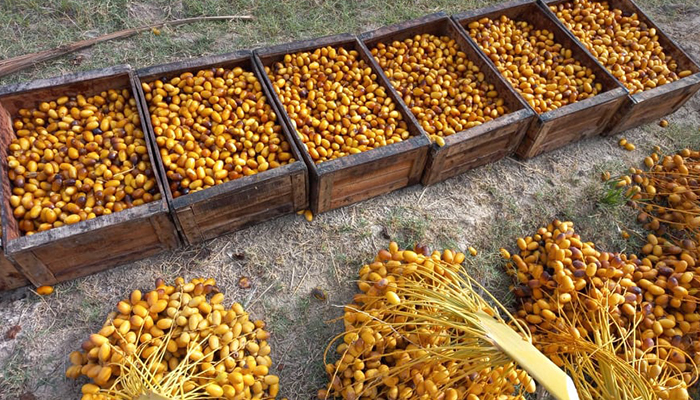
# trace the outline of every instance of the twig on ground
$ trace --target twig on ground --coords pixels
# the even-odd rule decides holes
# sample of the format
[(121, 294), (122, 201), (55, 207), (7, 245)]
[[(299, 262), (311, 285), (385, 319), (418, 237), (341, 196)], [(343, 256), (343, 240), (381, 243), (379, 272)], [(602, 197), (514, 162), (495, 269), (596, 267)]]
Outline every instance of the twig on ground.
[(416, 200), (416, 204), (420, 204), (421, 201), (424, 195), (428, 189), (428, 187), (425, 187), (421, 192), (421, 193), (417, 201)]
[(337, 265), (335, 258), (331, 257), (331, 260), (333, 265), (334, 273), (335, 271), (334, 275), (338, 284), (338, 285), (342, 285), (342, 283), (340, 279), (340, 272)]
[(295, 263), (292, 263), (292, 267), (293, 269), (291, 278), (289, 288), (291, 289), (293, 286), (296, 270), (296, 268)]
[(519, 165), (528, 170), (535, 172), (544, 176), (547, 176), (547, 174), (541, 170), (537, 168), (533, 168), (533, 167), (515, 159), (516, 158), (511, 157), (507, 157), (508, 160), (513, 162)]
[(246, 305), (246, 308), (250, 309), (256, 302), (270, 290), (275, 283), (276, 282), (272, 282), (267, 288), (267, 289), (251, 302), (250, 303)]
[[(292, 294), (295, 295), (298, 290), (301, 285), (302, 285), (310, 270), (311, 266), (311, 264), (310, 263), (307, 267), (305, 272), (296, 288), (294, 290)], [(304, 255), (304, 262), (306, 261), (306, 257)]]

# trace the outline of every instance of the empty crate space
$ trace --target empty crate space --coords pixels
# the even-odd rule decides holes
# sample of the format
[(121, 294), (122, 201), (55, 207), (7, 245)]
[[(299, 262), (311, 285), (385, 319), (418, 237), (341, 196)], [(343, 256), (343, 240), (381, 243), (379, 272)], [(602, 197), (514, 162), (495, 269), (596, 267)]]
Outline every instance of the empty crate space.
[(144, 135), (140, 113), (140, 103), (134, 94), (131, 68), (125, 65), (6, 87), (0, 95), (0, 159), (3, 242), (6, 254), (12, 259), (31, 282), (37, 285), (55, 283), (109, 268), (113, 266), (149, 256), (178, 245), (177, 232), (169, 217), (161, 183), (151, 164), (154, 154)]
[(306, 208), (308, 204), (307, 170), (286, 126), (280, 119), (280, 112), (271, 100), (269, 89), (264, 85), (248, 51), (239, 52), (146, 68), (138, 71), (139, 89), (146, 107), (146, 124), (149, 136), (158, 152), (156, 156), (157, 166), (166, 185), (165, 194), (183, 237), (192, 244), (259, 222)]
[(549, 9), (558, 19), (616, 79), (626, 87), (630, 96), (623, 108), (612, 120), (608, 133), (615, 133), (647, 123), (678, 110), (700, 87), (700, 67), (681, 49), (631, 0), (611, 0), (604, 2), (588, 0), (545, 1)]
[(512, 90), (507, 83), (462, 34), (456, 24), (443, 12), (365, 33), (360, 37), (425, 133), (430, 136), (432, 145), (422, 182), (426, 185), (441, 181), (475, 167), (499, 160), (514, 151), (535, 115)]
[(465, 13), (454, 17), (469, 36), (537, 114), (539, 118), (530, 128), (518, 150), (520, 157), (527, 158), (560, 147), (583, 138), (602, 133), (617, 110), (625, 100), (626, 90), (603, 68), (559, 25), (557, 21), (534, 1), (526, 0), (506, 3), (488, 8)]
[(344, 206), (419, 182), (426, 161), (429, 139), (418, 129), (412, 115), (405, 108), (362, 44), (353, 35), (339, 35), (313, 40), (280, 45), (255, 51), (256, 61), (285, 112), (283, 116), (290, 128), (308, 166), (311, 183), (310, 207), (316, 213)]

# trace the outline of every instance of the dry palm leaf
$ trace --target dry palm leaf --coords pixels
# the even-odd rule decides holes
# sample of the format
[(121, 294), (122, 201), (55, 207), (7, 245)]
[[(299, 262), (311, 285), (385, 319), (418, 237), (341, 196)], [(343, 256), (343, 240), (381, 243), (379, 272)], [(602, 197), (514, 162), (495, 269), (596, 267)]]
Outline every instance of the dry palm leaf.
[[(428, 258), (410, 251), (399, 252), (392, 243), (393, 255), (382, 250), (378, 258), (386, 263), (378, 261), (361, 269), (359, 287), (364, 292), (356, 296), (355, 303), (345, 307), (345, 332), (335, 338), (326, 351), (337, 341), (343, 341), (336, 350), (341, 356), (337, 362), (326, 366), (330, 379), (328, 388), (319, 392), (319, 398), (341, 396), (346, 399), (367, 398), (417, 398), (428, 395), (432, 398), (457, 399), (522, 399), (525, 392), (535, 392), (534, 378), (560, 400), (578, 399), (571, 379), (529, 343), (529, 332), (477, 282), (465, 273), (459, 264), (464, 254), (445, 253), (448, 257), (441, 258), (437, 252)], [(487, 301), (478, 293), (486, 293)], [(511, 321), (513, 328), (506, 324)]]

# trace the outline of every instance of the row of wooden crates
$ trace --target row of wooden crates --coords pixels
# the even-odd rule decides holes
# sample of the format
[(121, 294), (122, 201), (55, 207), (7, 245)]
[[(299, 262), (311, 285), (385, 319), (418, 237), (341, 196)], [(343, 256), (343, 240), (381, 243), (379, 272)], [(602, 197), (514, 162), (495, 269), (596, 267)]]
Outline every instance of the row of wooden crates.
[[(679, 68), (692, 70), (693, 75), (633, 96), (594, 59), (546, 6), (563, 0), (542, 2), (520, 0), (450, 17), (440, 13), (355, 36), (346, 34), (234, 53), (194, 59), (132, 71), (129, 66), (119, 66), (0, 88), (0, 194), (4, 248), (0, 258), (0, 290), (29, 284), (54, 284), (156, 254), (186, 244), (194, 244), (255, 223), (308, 208), (318, 213), (347, 205), (420, 182), (429, 185), (514, 153), (526, 159), (586, 137), (619, 132), (648, 122), (678, 110), (700, 87), (700, 68), (630, 0), (610, 0), (611, 6), (629, 13), (637, 13), (647, 24), (656, 28), (663, 48), (678, 61)], [(98, 93), (104, 90), (129, 88), (136, 98), (158, 184), (163, 199), (116, 213), (22, 237), (8, 200), (11, 190), (7, 177), (7, 148), (13, 137), (12, 118), (20, 108), (30, 108), (59, 96)], [(291, 144), (296, 162), (173, 199), (157, 146), (141, 83), (213, 67), (240, 68), (254, 72), (263, 83), (263, 92), (280, 119), (285, 137)], [(316, 165), (310, 157), (278, 99), (264, 70), (290, 53), (314, 50), (325, 45), (357, 50), (362, 58), (372, 69), (408, 123), (411, 139)], [(480, 69), (504, 99), (510, 113), (494, 120), (447, 137), (442, 148), (432, 143), (368, 50), (377, 44), (401, 40), (424, 33), (451, 37)], [(484, 17), (497, 18), (503, 14), (553, 32), (556, 41), (571, 49), (576, 59), (593, 70), (604, 90), (597, 96), (538, 115), (510, 85), (464, 30), (470, 22)]]

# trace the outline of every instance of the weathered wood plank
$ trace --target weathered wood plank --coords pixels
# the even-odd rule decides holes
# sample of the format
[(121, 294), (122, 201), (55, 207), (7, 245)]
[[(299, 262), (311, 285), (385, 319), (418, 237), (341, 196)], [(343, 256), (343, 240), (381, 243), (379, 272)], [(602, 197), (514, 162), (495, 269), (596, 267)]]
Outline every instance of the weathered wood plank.
[(98, 218), (91, 219), (71, 225), (66, 225), (41, 232), (36, 233), (30, 236), (22, 236), (12, 240), (8, 240), (5, 244), (6, 251), (11, 254), (19, 251), (28, 250), (32, 248), (63, 240), (78, 241), (83, 240), (76, 236), (114, 226), (117, 226), (126, 221), (150, 217), (161, 213), (165, 214), (167, 209), (161, 202), (155, 201), (143, 205), (107, 215), (103, 215)]
[(14, 261), (18, 268), (29, 281), (36, 286), (47, 285), (52, 285), (59, 282), (56, 278), (52, 271), (49, 270), (44, 262), (40, 260), (30, 251), (27, 251), (9, 256), (10, 259)]
[(335, 209), (355, 203), (364, 200), (397, 190), (408, 185), (408, 179), (405, 174), (398, 174), (393, 176), (394, 180), (384, 181), (379, 185), (360, 192), (344, 192), (341, 197), (332, 198), (331, 207)]
[[(63, 96), (73, 96), (86, 93), (94, 94), (111, 89), (120, 89), (129, 87), (129, 83), (125, 80), (131, 72), (131, 66), (123, 64), (101, 69), (82, 72), (8, 85), (0, 88), (0, 94), (3, 106), (11, 115), (15, 115), (18, 110), (28, 106), (27, 96), (38, 99), (53, 99)], [(34, 102), (30, 101), (31, 106), (35, 106)]]
[(470, 159), (466, 162), (460, 160), (459, 163), (455, 163), (452, 167), (448, 168), (448, 170), (456, 168), (466, 168), (467, 170), (472, 169), (492, 163), (500, 160), (508, 155), (504, 149), (501, 149), (485, 155), (477, 159)]
[[(529, 144), (526, 140), (520, 145), (526, 154), (522, 158), (530, 158), (545, 152), (551, 151), (582, 139), (600, 134), (609, 123), (610, 119), (618, 112), (620, 108), (627, 100), (624, 96), (604, 96), (599, 98), (597, 106), (584, 108), (541, 122), (546, 129), (539, 133), (536, 127), (534, 135), (539, 142), (535, 144)], [(597, 96), (593, 98), (584, 100), (596, 100)], [(600, 101), (608, 99), (605, 103)]]
[[(672, 83), (655, 88), (633, 96), (624, 106), (624, 112), (622, 109), (617, 117), (610, 122), (607, 135), (611, 135), (646, 124), (650, 123), (673, 113), (681, 107), (700, 90), (700, 73), (695, 74)], [(654, 92), (658, 89), (665, 89), (662, 91)], [(646, 96), (636, 97), (643, 94)]]
[(191, 206), (187, 207), (183, 207), (173, 211), (174, 218), (178, 223), (175, 225), (178, 227), (179, 231), (186, 243), (198, 243), (205, 240), (205, 238), (198, 226), (197, 220)]
[(360, 180), (358, 176), (348, 175), (334, 181), (331, 193), (332, 197), (337, 198), (341, 198), (347, 194), (355, 192), (360, 193), (371, 187), (379, 185), (385, 182), (395, 180), (408, 175), (413, 165), (413, 160), (403, 160), (392, 165), (391, 168), (379, 168), (372, 172), (363, 173)]
[[(468, 170), (468, 166), (473, 167), (483, 165), (483, 160), (498, 161), (498, 156), (504, 157), (511, 153), (513, 146), (504, 145), (505, 141), (517, 135), (522, 135), (528, 126), (528, 121), (523, 120), (518, 124), (509, 125), (508, 129), (501, 130), (499, 136), (494, 136), (488, 141), (483, 141), (476, 144), (465, 142), (463, 146), (465, 150), (455, 146), (447, 157), (443, 167), (446, 170), (452, 171), (451, 175), (457, 171), (463, 172)], [(480, 154), (478, 158), (473, 158), (470, 154)], [(482, 163), (474, 162), (481, 159)], [(448, 177), (447, 173), (443, 179)], [(472, 148), (477, 146), (478, 149)]]
[(163, 244), (166, 248), (173, 249), (178, 247), (180, 242), (177, 230), (173, 229), (174, 225), (170, 213), (159, 213), (149, 218), (151, 223), (158, 238), (159, 243)]
[(540, 118), (531, 124), (525, 138), (516, 149), (516, 155), (523, 159), (528, 159), (536, 156), (545, 151), (547, 142), (547, 138), (551, 133), (551, 124), (547, 124)]
[[(98, 262), (86, 265), (79, 269), (72, 268), (56, 276), (59, 282), (70, 280), (123, 265), (137, 260), (141, 260), (161, 253), (168, 250), (172, 250), (172, 248), (166, 247), (161, 243), (152, 246), (144, 247), (139, 247), (140, 242), (136, 241), (133, 246), (125, 250), (120, 254), (110, 254)], [(50, 259), (51, 253), (41, 256), (45, 259)]]
[(332, 180), (327, 174), (319, 178), (318, 182), (312, 185), (312, 190), (310, 196), (310, 207), (314, 214), (317, 214), (324, 211), (332, 209), (331, 202), (332, 204), (332, 191), (333, 187)]
[(10, 204), (11, 191), (11, 187), (6, 178), (7, 174), (6, 168), (7, 164), (7, 150), (14, 136), (12, 125), (12, 119), (10, 113), (4, 107), (0, 106), (0, 200), (0, 220), (3, 230), (3, 239), (5, 243), (19, 236), (18, 222), (13, 216), (13, 210)]
[[(598, 100), (607, 100), (607, 102), (600, 102), (594, 107), (587, 107), (572, 111), (546, 121), (544, 122), (551, 125), (552, 132), (556, 132), (557, 136), (548, 138), (547, 141), (562, 144), (566, 142), (560, 140), (565, 137), (570, 139), (567, 143), (578, 139), (598, 135), (601, 131), (601, 127), (605, 127), (613, 116), (626, 101), (625, 96), (604, 96), (611, 93), (604, 93)], [(596, 99), (597, 96), (590, 100)]]
[(288, 214), (293, 213), (293, 203), (289, 201), (289, 193), (273, 193), (263, 202), (258, 202), (250, 203), (244, 207), (239, 207), (226, 210), (220, 219), (216, 220), (211, 220), (207, 227), (207, 239), (222, 235), (231, 231), (230, 225), (235, 225), (237, 230), (247, 227), (260, 222)]
[[(119, 259), (121, 256), (120, 265), (143, 257), (130, 259), (127, 255), (143, 252), (148, 254), (151, 249), (156, 248), (164, 250), (171, 247), (171, 243), (162, 243), (149, 217), (129, 221), (97, 230), (83, 232), (72, 237), (70, 241), (63, 241), (58, 245), (51, 243), (35, 247), (30, 250), (35, 256), (49, 266), (52, 273), (56, 276), (68, 273), (75, 269), (81, 269), (91, 265), (115, 266), (119, 264), (109, 265), (109, 260), (113, 257)], [(80, 267), (76, 268), (75, 261), (76, 257), (81, 261)]]
[(25, 286), (31, 283), (29, 281), (26, 277), (21, 271), (21, 270), (14, 265), (13, 261), (5, 256), (2, 246), (2, 240), (0, 237), (0, 291), (13, 289)]
[(286, 196), (291, 203), (292, 192), (291, 187), (291, 179), (286, 176), (277, 179), (264, 181), (259, 184), (247, 187), (243, 190), (224, 196), (214, 202), (199, 202), (191, 206), (195, 216), (202, 228), (206, 230), (207, 223), (219, 219), (223, 219), (230, 213), (235, 213), (237, 208), (244, 208), (255, 203), (264, 203), (269, 199), (281, 196)]
[(290, 174), (290, 178), (292, 182), (293, 202), (293, 211), (299, 210), (303, 210), (308, 208), (309, 201), (308, 197), (309, 189), (309, 180), (306, 174), (306, 169), (304, 166), (304, 169), (298, 173)]
[[(236, 224), (236, 230), (241, 230), (267, 220), (278, 217), (287, 215), (295, 212), (293, 204), (287, 201), (283, 201), (278, 204), (264, 204), (259, 203), (243, 210), (246, 214), (244, 219), (240, 222)], [(220, 226), (211, 228), (211, 232), (214, 237), (223, 235), (232, 232), (228, 223)]]

